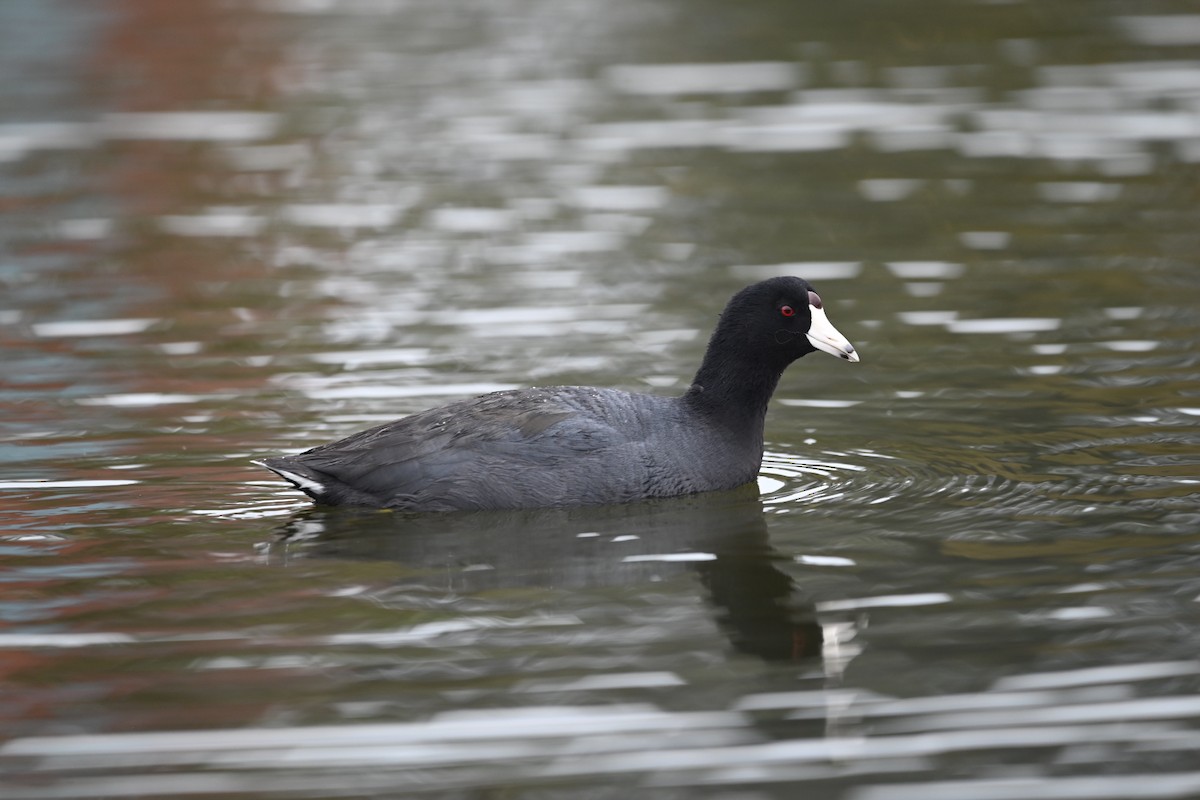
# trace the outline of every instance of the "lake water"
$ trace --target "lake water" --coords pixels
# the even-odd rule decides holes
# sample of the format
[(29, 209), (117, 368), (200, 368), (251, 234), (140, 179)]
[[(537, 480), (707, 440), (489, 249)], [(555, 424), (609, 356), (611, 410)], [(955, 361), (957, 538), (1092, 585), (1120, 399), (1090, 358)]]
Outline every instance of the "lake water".
[[(870, 2), (267, 0), (258, 3), (14, 0), (0, 4), (0, 678), (0, 794), (5, 798), (651, 798), (913, 800), (1200, 797), (1200, 16), (1192, 2)], [(815, 353), (789, 369), (772, 404), (760, 482), (744, 491), (609, 508), (434, 516), (317, 509), (250, 460), (314, 445), (455, 398), (506, 387), (582, 383), (668, 393), (686, 388), (723, 302), (745, 283), (778, 273), (808, 277), (863, 360), (855, 366)]]

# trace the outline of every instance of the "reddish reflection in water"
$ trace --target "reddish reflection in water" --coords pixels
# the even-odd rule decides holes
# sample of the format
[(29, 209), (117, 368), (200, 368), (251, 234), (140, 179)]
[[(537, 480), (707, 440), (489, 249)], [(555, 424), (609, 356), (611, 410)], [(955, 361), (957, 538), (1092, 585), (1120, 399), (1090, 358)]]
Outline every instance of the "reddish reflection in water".
[(273, 71), (279, 67), (279, 53), (270, 45), (278, 30), (279, 16), (259, 14), (256, 4), (201, 0), (184, 3), (164, 3), (153, 0), (119, 0), (111, 5), (114, 12), (108, 35), (98, 41), (99, 48), (90, 63), (96, 79), (117, 102), (117, 111), (167, 111), (219, 107), (256, 107), (270, 101), (274, 94)]
[[(150, 112), (241, 112), (264, 109), (275, 98), (276, 76), (280, 68), (278, 16), (261, 15), (252, 4), (234, 4), (208, 0), (184, 3), (163, 3), (152, 0), (123, 0), (116, 4), (108, 34), (97, 41), (97, 50), (89, 60), (88, 85), (110, 111), (143, 114)], [(178, 141), (155, 141), (153, 132), (127, 132), (122, 141), (110, 142), (101, 165), (104, 190), (115, 195), (127, 215), (177, 214), (207, 203), (234, 203), (236, 173), (213, 147), (204, 142), (215, 135), (199, 118), (191, 135), (181, 132)], [(172, 268), (161, 272), (193, 278), (192, 268), (214, 268), (220, 261), (197, 252), (193, 242), (185, 241), (182, 247), (167, 246), (167, 252), (149, 250), (144, 257), (158, 261), (170, 254)]]
[[(171, 220), (199, 218), (210, 207), (246, 204), (246, 176), (222, 151), (230, 142), (271, 136), (277, 117), (269, 111), (280, 66), (280, 16), (259, 14), (254, 5), (201, 0), (184, 3), (125, 0), (104, 4), (90, 36), (76, 36), (69, 60), (53, 66), (54, 78), (70, 85), (76, 106), (61, 106), (46, 97), (46, 108), (28, 110), (34, 120), (67, 117), (53, 128), (16, 130), (31, 154), (19, 162), (19, 180), (5, 180), (3, 209), (19, 220), (11, 248), (23, 269), (5, 277), (5, 307), (21, 327), (0, 327), (13, 385), (0, 394), (0, 411), (30, 431), (14, 443), (14, 458), (30, 466), (20, 477), (102, 479), (121, 476), (105, 470), (118, 454), (144, 458), (185, 445), (187, 417), (197, 402), (258, 391), (262, 373), (225, 354), (232, 349), (249, 357), (257, 346), (247, 329), (247, 293), (254, 293), (268, 268), (242, 237), (179, 235), (169, 229)], [(45, 6), (36, 21), (50, 31), (68, 29), (77, 21), (61, 8)], [(226, 368), (197, 370), (196, 357), (228, 358)], [(187, 506), (182, 497), (162, 497), (166, 508)], [(209, 418), (239, 414), (227, 406), (207, 413)], [(9, 491), (9, 508), (24, 504), (20, 492)], [(29, 403), (31, 397), (54, 398), (51, 403)], [(76, 442), (63, 443), (76, 430)]]

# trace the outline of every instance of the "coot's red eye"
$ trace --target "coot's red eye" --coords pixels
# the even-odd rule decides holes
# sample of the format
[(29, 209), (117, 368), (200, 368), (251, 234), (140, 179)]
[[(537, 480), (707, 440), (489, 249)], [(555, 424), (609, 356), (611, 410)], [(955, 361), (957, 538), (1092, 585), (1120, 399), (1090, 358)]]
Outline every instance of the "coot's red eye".
[(785, 317), (791, 317), (795, 315), (795, 311), (794, 308), (788, 305), (785, 305), (780, 308), (780, 313)]

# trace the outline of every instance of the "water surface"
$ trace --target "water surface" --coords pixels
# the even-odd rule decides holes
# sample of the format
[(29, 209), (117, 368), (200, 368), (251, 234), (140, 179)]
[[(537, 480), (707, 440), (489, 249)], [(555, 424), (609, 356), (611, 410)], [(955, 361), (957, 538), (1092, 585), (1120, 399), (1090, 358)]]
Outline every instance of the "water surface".
[[(0, 14), (0, 331), (0, 675), (0, 785), (6, 798), (510, 796), (514, 797), (1153, 798), (1200, 796), (1198, 430), (1200, 18), (1188, 3), (852, 3), (416, 2), (144, 3), (10, 2)], [(864, 360), (854, 366), (814, 353), (784, 375), (769, 418), (759, 485), (736, 492), (610, 508), (434, 516), (315, 509), (250, 459), (305, 448), (457, 397), (517, 386), (582, 383), (668, 393), (686, 388), (720, 306), (741, 285), (779, 273), (808, 277)]]

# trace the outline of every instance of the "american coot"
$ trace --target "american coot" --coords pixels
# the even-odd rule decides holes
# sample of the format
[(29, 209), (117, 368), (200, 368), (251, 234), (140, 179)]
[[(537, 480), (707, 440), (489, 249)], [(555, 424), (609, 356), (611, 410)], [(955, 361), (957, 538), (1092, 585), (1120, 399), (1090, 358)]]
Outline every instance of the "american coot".
[(768, 402), (784, 369), (795, 360), (818, 349), (854, 363), (860, 359), (853, 346), (829, 322), (821, 300), (808, 282), (794, 277), (779, 277), (753, 284), (735, 294), (721, 315), (693, 383), (681, 397), (665, 397), (595, 387), (563, 386), (497, 392), (431, 409), (295, 455), (268, 458), (258, 463), (283, 477), (318, 503), (427, 511), (506, 509), (606, 504), (734, 488), (754, 480), (762, 461), (764, 421)]

